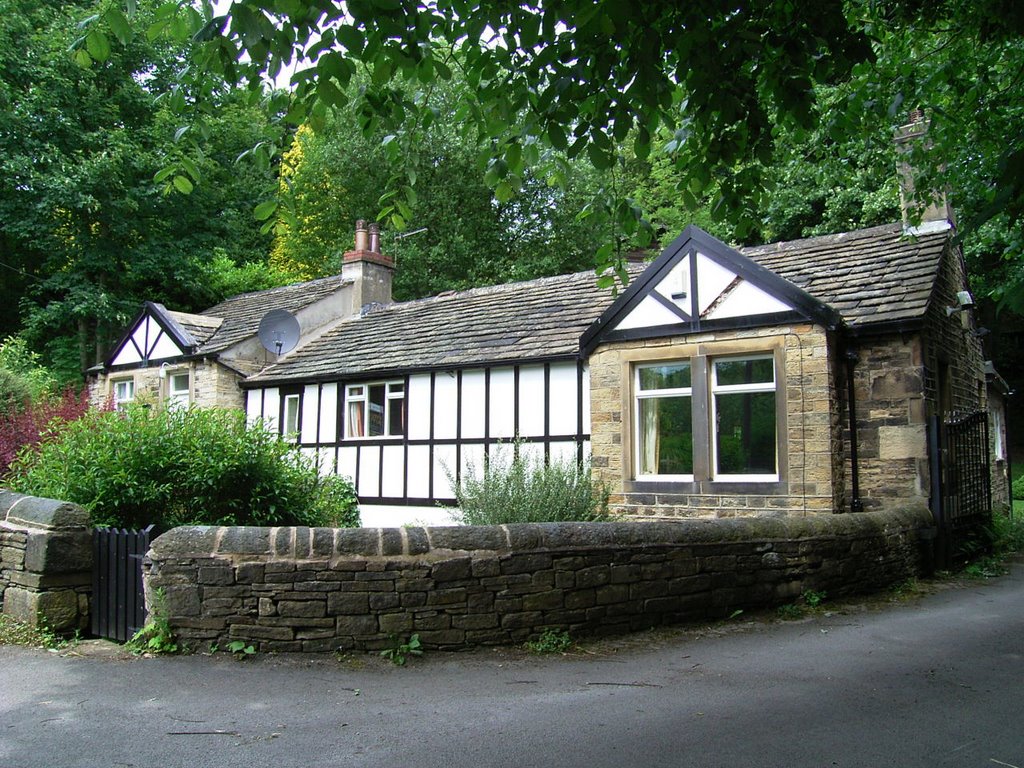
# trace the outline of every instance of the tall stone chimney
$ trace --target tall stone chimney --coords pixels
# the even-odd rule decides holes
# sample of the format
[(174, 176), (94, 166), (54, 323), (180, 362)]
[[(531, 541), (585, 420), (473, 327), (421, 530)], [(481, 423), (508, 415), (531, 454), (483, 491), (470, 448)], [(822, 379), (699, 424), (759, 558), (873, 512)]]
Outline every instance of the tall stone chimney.
[[(955, 216), (945, 190), (928, 192), (928, 200), (921, 199), (915, 189), (914, 173), (910, 158), (914, 150), (920, 148), (929, 151), (930, 147), (927, 137), (929, 122), (922, 109), (914, 109), (909, 116), (909, 122), (897, 131), (895, 141), (900, 158), (897, 165), (899, 179), (903, 229), (907, 234), (923, 234), (931, 232), (943, 231), (955, 226)], [(920, 213), (920, 222), (917, 221), (918, 208), (925, 202), (927, 206)]]
[(369, 304), (390, 304), (392, 300), (392, 282), (395, 265), (394, 259), (381, 253), (379, 226), (375, 223), (366, 224), (364, 220), (357, 220), (356, 225), (354, 250), (345, 252), (342, 261), (342, 276), (354, 282), (353, 311), (358, 312)]

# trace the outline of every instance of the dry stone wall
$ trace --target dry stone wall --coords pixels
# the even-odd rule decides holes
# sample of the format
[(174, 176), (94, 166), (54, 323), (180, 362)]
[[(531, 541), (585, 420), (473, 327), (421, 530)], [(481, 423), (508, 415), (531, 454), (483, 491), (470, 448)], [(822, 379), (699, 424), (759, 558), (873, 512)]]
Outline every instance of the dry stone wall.
[(160, 589), (164, 611), (178, 637), (194, 648), (244, 639), (263, 651), (323, 651), (386, 648), (416, 632), (425, 648), (453, 649), (481, 645), (520, 643), (549, 629), (567, 630), (576, 637), (617, 633), (690, 620), (727, 616), (733, 611), (790, 602), (807, 589), (823, 590), (834, 596), (877, 589), (920, 573), (925, 564), (932, 516), (922, 505), (884, 513), (779, 518), (385, 529), (236, 528), (188, 527), (171, 530), (154, 541), (145, 567), (148, 596)]

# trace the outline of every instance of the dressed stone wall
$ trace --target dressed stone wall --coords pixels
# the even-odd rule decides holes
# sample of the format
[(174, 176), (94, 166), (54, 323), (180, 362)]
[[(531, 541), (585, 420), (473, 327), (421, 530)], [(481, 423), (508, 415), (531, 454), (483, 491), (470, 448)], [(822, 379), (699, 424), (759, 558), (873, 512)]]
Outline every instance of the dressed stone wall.
[[(860, 359), (854, 370), (861, 499), (865, 509), (883, 509), (904, 504), (908, 499), (929, 497), (930, 489), (927, 425), (929, 416), (936, 414), (946, 417), (974, 412), (986, 408), (986, 386), (980, 339), (973, 333), (974, 321), (970, 314), (947, 313), (946, 308), (958, 306), (956, 294), (967, 286), (960, 250), (949, 247), (943, 254), (934, 291), (921, 329), (855, 338), (851, 343)], [(849, 481), (849, 462), (845, 470)]]
[[(840, 408), (831, 356), (833, 344), (824, 329), (809, 323), (789, 326), (727, 331), (603, 345), (590, 355), (592, 460), (593, 473), (611, 490), (611, 504), (615, 510), (637, 519), (660, 519), (688, 517), (774, 516), (831, 513), (839, 509), (843, 499)], [(776, 386), (779, 394), (778, 435), (779, 480), (775, 482), (716, 482), (709, 474), (710, 459), (705, 455), (703, 476), (698, 466), (698, 452), (709, 450), (703, 442), (694, 446), (694, 482), (651, 482), (635, 480), (633, 370), (639, 363), (771, 353), (776, 359)]]
[(432, 528), (350, 529), (186, 527), (174, 529), (154, 540), (145, 566), (147, 595), (163, 592), (163, 609), (176, 635), (190, 646), (245, 640), (263, 651), (323, 651), (386, 648), (416, 632), (425, 648), (454, 648), (521, 642), (553, 627), (580, 636), (618, 633), (791, 601), (807, 589), (822, 590), (833, 596), (878, 589), (920, 573), (926, 564), (931, 515), (922, 505), (886, 513), (634, 523), (549, 524)]
[(33, 626), (44, 626), (56, 633), (88, 628), (92, 572), (92, 536), (88, 513), (82, 508), (70, 503), (28, 496), (0, 490), (0, 598), (4, 613)]
[[(190, 372), (190, 402), (198, 406), (243, 409), (245, 402), (244, 394), (238, 385), (241, 376), (228, 368), (212, 361), (190, 361), (171, 364), (166, 368), (167, 374)], [(135, 381), (135, 400), (140, 403), (155, 404), (163, 403), (167, 397), (168, 378), (160, 378), (160, 362), (154, 362), (148, 367), (97, 374), (89, 381), (90, 405), (101, 408), (113, 400), (114, 382), (127, 379)]]

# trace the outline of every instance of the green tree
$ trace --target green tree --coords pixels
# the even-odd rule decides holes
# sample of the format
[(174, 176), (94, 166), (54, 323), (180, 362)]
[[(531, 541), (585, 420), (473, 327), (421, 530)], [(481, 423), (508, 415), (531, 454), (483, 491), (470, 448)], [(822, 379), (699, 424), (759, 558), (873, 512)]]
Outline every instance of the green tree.
[[(409, 233), (383, 232), (383, 249), (399, 261), (394, 290), (397, 299), (411, 299), (450, 290), (586, 269), (602, 235), (576, 215), (598, 195), (604, 176), (585, 165), (574, 167), (563, 164), (561, 184), (552, 184), (534, 174), (525, 175), (517, 195), (504, 202), (494, 199), (479, 172), (476, 145), (450, 122), (437, 120), (421, 131), (417, 145), (416, 188), (410, 201), (401, 201), (402, 216)], [(306, 279), (337, 272), (341, 253), (351, 246), (352, 223), (358, 218), (375, 219), (389, 204), (379, 198), (391, 179), (403, 172), (405, 160), (395, 152), (394, 137), (379, 131), (366, 137), (350, 112), (331, 114), (315, 131), (308, 125), (301, 126), (290, 149), (284, 154), (280, 182), (282, 202), (270, 264), (285, 272)], [(450, 109), (450, 88), (433, 89), (434, 109), (443, 114)]]
[[(87, 12), (109, 13), (109, 3), (41, 3), (24, 0), (0, 0), (0, 166), (5, 183), (0, 191), (0, 259), (17, 279), (7, 289), (8, 306), (21, 306), (20, 331), (64, 378), (72, 378), (102, 355), (145, 298), (193, 310), (220, 299), (209, 290), (205, 267), (218, 247), (236, 262), (265, 259), (267, 241), (252, 224), (252, 208), (273, 190), (272, 174), (253, 165), (234, 166), (235, 158), (266, 135), (265, 110), (229, 91), (218, 95), (218, 113), (205, 119), (187, 154), (180, 147), (191, 129), (178, 131), (177, 102), (189, 102), (170, 77), (184, 56), (183, 47), (135, 35), (116, 46), (87, 32), (84, 45), (103, 62), (83, 68), (68, 51), (79, 34), (78, 21)], [(207, 181), (191, 195), (167, 196), (155, 177), (171, 156), (185, 156), (192, 175), (168, 182), (183, 190), (199, 177)], [(139, 5), (138, 19), (155, 18), (149, 5)], [(5, 316), (8, 327), (14, 328), (13, 313)]]
[[(715, 193), (708, 210), (715, 220), (728, 220), (741, 240), (763, 224), (757, 216), (769, 204), (770, 169), (787, 139), (822, 124), (830, 141), (840, 146), (864, 130), (889, 137), (911, 108), (922, 107), (932, 115), (931, 151), (915, 158), (925, 184), (950, 178), (957, 147), (975, 147), (986, 155), (976, 169), (989, 191), (975, 223), (1005, 213), (1013, 223), (1024, 208), (1024, 142), (1020, 130), (1022, 37), (1024, 13), (1004, 0), (887, 4), (857, 0), (798, 3), (774, 1), (739, 6), (721, 1), (624, 3), (612, 0), (525, 4), (463, 0), (353, 0), (349, 2), (236, 0), (220, 15), (187, 7), (165, 29), (198, 36), (197, 61), (211, 72), (237, 80), (278, 75), (287, 62), (299, 62), (287, 108), (293, 121), (321, 121), (329, 109), (351, 105), (369, 132), (383, 126), (411, 149), (418, 129), (431, 119), (430, 105), (404, 86), (452, 80), (457, 70), (465, 81), (453, 119), (471, 127), (487, 159), (485, 179), (501, 202), (521, 188), (528, 170), (547, 161), (547, 150), (564, 150), (572, 161), (586, 158), (600, 170), (610, 169), (622, 158), (624, 141), (641, 161), (647, 158), (661, 130), (671, 134), (666, 148), (675, 168), (677, 191), (697, 209), (709, 189)], [(637, 228), (637, 210), (622, 197), (594, 210), (615, 219), (625, 234)], [(370, 83), (354, 95), (345, 89), (360, 72)], [(613, 252), (603, 249), (598, 267), (617, 264)], [(841, 99), (829, 99), (822, 85), (845, 88)], [(383, 212), (403, 219), (397, 200)], [(838, 211), (851, 205), (836, 198), (830, 204)], [(407, 183), (391, 185), (402, 195)]]

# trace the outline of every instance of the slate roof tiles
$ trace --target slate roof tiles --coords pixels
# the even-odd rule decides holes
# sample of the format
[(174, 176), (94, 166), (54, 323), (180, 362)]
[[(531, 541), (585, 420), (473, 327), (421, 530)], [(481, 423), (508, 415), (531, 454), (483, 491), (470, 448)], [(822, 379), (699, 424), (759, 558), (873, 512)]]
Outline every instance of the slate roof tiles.
[(293, 313), (335, 292), (347, 282), (340, 274), (302, 283), (256, 292), (247, 293), (232, 297), (202, 312), (205, 316), (224, 320), (212, 335), (208, 335), (197, 351), (199, 353), (213, 353), (221, 351), (245, 339), (256, 335), (260, 322), (268, 310), (282, 309)]
[(901, 225), (893, 224), (858, 231), (739, 249), (742, 253), (836, 309), (849, 327), (919, 318), (923, 316), (933, 288), (942, 254), (950, 236), (948, 231), (912, 237), (904, 237)]
[[(508, 362), (576, 354), (580, 335), (614, 299), (609, 291), (597, 288), (593, 271), (475, 289), (380, 307), (362, 316), (350, 318), (249, 381), (284, 378), (305, 380), (371, 373), (396, 373), (414, 369), (453, 367), (484, 362)], [(638, 273), (644, 265), (638, 265), (633, 272)]]
[[(307, 381), (397, 374), (412, 370), (520, 361), (578, 354), (580, 336), (614, 300), (609, 291), (596, 288), (594, 272), (590, 271), (465, 291), (385, 306), (348, 320), (249, 379), (253, 384), (284, 380)], [(904, 237), (899, 224), (737, 250), (837, 310), (850, 328), (923, 317), (949, 236), (948, 231), (912, 238)], [(230, 318), (223, 308), (236, 302), (244, 306), (246, 297), (237, 297), (207, 312)], [(260, 314), (251, 308), (245, 315), (257, 324)], [(630, 265), (634, 278), (647, 265)]]

